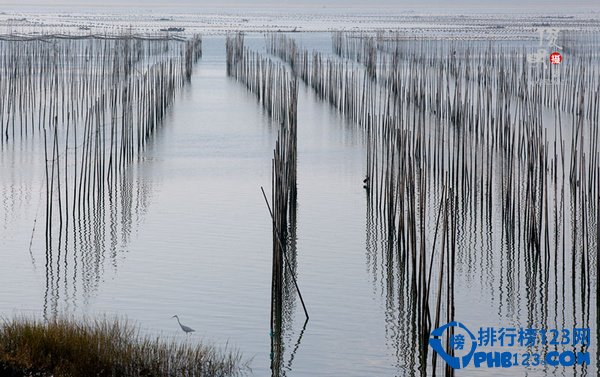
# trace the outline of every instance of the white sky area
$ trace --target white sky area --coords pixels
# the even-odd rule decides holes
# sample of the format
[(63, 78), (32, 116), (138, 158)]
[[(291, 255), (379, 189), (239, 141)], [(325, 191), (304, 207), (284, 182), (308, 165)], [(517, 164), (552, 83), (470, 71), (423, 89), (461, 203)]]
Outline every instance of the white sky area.
[(278, 8), (342, 8), (346, 7), (357, 8), (421, 8), (454, 9), (459, 8), (486, 9), (515, 9), (524, 8), (570, 10), (574, 8), (600, 8), (600, 0), (458, 0), (454, 1), (432, 0), (297, 0), (226, 0), (222, 1), (208, 0), (176, 0), (172, 1), (158, 0), (3, 0), (0, 5), (2, 9), (2, 4), (10, 6), (66, 6), (101, 7), (113, 6), (118, 7), (167, 7), (171, 8), (182, 7), (200, 8), (205, 7)]

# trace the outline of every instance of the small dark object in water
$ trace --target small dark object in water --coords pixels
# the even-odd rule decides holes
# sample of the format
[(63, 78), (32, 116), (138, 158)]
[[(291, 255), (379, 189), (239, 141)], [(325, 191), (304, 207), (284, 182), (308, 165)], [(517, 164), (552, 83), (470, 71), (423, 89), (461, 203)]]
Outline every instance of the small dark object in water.
[(168, 28), (164, 28), (160, 29), (160, 31), (169, 32), (182, 32), (186, 29), (185, 28), (177, 27), (170, 27)]
[(369, 176), (367, 175), (363, 181), (363, 183), (368, 183), (370, 180)]

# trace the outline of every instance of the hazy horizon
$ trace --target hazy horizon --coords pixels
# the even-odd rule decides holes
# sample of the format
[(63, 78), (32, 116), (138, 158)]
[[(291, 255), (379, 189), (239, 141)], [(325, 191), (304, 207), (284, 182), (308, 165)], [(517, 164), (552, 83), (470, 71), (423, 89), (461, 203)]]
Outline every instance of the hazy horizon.
[(412, 8), (417, 9), (421, 8), (451, 10), (456, 9), (524, 9), (557, 10), (563, 9), (567, 10), (588, 8), (600, 9), (598, 2), (594, 0), (586, 0), (582, 1), (572, 0), (559, 1), (527, 0), (522, 1), (512, 0), (500, 2), (488, 0), (478, 1), (464, 0), (450, 3), (446, 1), (433, 0), (409, 1), (372, 0), (367, 2), (363, 1), (331, 0), (327, 1), (315, 0), (287, 1), (243, 1), (237, 0), (225, 2), (219, 2), (211, 0), (206, 1), (202, 0), (198, 1), (188, 0), (173, 2), (167, 2), (163, 0), (150, 0), (146, 1), (132, 0), (125, 0), (121, 1), (111, 0), (100, 2), (96, 0), (62, 0), (58, 1), (27, 0), (15, 2), (9, 0), (3, 7), (59, 7), (64, 6), (85, 8), (89, 7), (98, 8), (115, 7), (120, 8), (137, 7), (154, 8), (152, 7), (177, 8), (185, 7), (190, 8), (258, 8), (283, 9), (287, 8), (328, 9), (352, 8), (365, 9), (390, 8), (403, 9)]

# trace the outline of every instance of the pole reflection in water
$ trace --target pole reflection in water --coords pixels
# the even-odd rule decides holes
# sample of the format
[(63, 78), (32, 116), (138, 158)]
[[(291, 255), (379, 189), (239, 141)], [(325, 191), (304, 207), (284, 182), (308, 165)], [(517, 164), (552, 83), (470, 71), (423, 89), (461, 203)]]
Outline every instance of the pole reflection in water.
[[(2, 127), (1, 149), (16, 149), (19, 144), (39, 159), (32, 161), (32, 170), (43, 164), (45, 196), (45, 266), (44, 318), (57, 315), (60, 302), (70, 303), (85, 302), (91, 293), (98, 288), (107, 262), (116, 270), (119, 250), (125, 248), (147, 207), (153, 186), (139, 173), (144, 164), (145, 152), (159, 132), (162, 120), (178, 89), (190, 81), (193, 65), (201, 56), (201, 39), (198, 35), (186, 39), (166, 36), (154, 37), (125, 34), (77, 37), (58, 35), (30, 37), (0, 36), (3, 58), (0, 67), (0, 89), (7, 94), (0, 111)], [(33, 252), (39, 210), (32, 231), (30, 250), (35, 268)], [(84, 299), (77, 298), (78, 293), (82, 293)]]
[[(351, 121), (356, 122), (364, 130), (367, 153), (365, 188), (367, 196), (366, 262), (378, 291), (385, 299), (386, 331), (391, 348), (395, 350), (398, 369), (409, 375), (455, 373), (428, 348), (430, 331), (450, 321), (478, 321), (471, 325), (543, 329), (589, 328), (598, 316), (591, 308), (597, 279), (597, 233), (598, 160), (597, 106), (581, 93), (570, 99), (551, 88), (535, 86), (543, 72), (524, 65), (523, 51), (509, 46), (510, 54), (494, 50), (489, 45), (439, 41), (408, 41), (397, 35), (362, 36), (338, 34), (333, 35), (333, 51), (343, 59), (314, 55), (313, 64), (294, 64), (294, 59), (309, 56), (306, 52), (286, 58), (294, 66), (301, 66), (301, 77), (309, 77), (311, 86)], [(571, 91), (594, 82), (584, 66), (585, 56), (573, 55), (573, 64), (560, 88)], [(482, 319), (471, 316), (474, 306), (488, 315), (492, 323), (479, 323)], [(539, 344), (518, 351), (545, 354), (545, 345)], [(448, 331), (442, 342), (448, 352), (453, 333)], [(588, 365), (574, 367), (575, 375), (586, 375)], [(280, 53), (289, 43), (280, 42)], [(576, 351), (589, 351), (585, 344)], [(565, 34), (577, 41), (578, 35)]]
[[(397, 355), (397, 368), (407, 374), (454, 374), (435, 354), (428, 355), (430, 331), (453, 320), (481, 322), (473, 316), (473, 308), (494, 322), (471, 324), (541, 329), (587, 327), (598, 317), (590, 308), (596, 283), (594, 241), (597, 245), (595, 199), (599, 194), (600, 175), (596, 174), (599, 159), (598, 105), (583, 94), (597, 90), (587, 65), (587, 50), (572, 49), (572, 64), (562, 76), (560, 87), (539, 85), (549, 72), (526, 64), (524, 48), (508, 44), (497, 49), (488, 43), (407, 39), (398, 34), (333, 33), (332, 42), (333, 57), (301, 47), (286, 35), (270, 35), (266, 48), (289, 64), (293, 72), (349, 121), (355, 123), (365, 135), (367, 169), (365, 183), (367, 198), (367, 264), (373, 275), (373, 281), (385, 301), (388, 340)], [(577, 46), (591, 38), (571, 32), (563, 34), (565, 45)], [(452, 331), (448, 331), (443, 342), (448, 350)], [(587, 367), (576, 366), (575, 374), (586, 374)], [(530, 347), (522, 352), (541, 351)]]
[[(271, 321), (271, 376), (285, 376), (287, 372), (291, 372), (294, 358), (300, 346), (308, 322), (308, 318), (304, 321), (303, 326), (296, 339), (295, 336), (293, 322), (296, 307), (296, 303), (295, 299), (297, 290), (294, 280), (298, 278), (296, 257), (297, 255), (296, 242), (297, 238), (296, 229), (296, 209), (290, 212), (290, 220), (288, 234), (285, 251), (286, 257), (282, 263), (288, 263), (288, 268), (283, 269), (283, 276), (281, 292), (281, 296), (277, 297), (278, 292), (275, 286), (272, 286), (272, 295), (274, 302), (272, 306)], [(286, 343), (290, 349), (286, 355)]]
[[(270, 330), (271, 344), (271, 376), (284, 376), (290, 369), (308, 320), (308, 313), (297, 282), (296, 244), (297, 186), (296, 182), (297, 172), (297, 106), (298, 96), (297, 81), (285, 67), (245, 47), (243, 34), (239, 33), (234, 36), (228, 36), (226, 42), (227, 64), (227, 75), (246, 85), (249, 91), (255, 94), (264, 109), (280, 126), (272, 159), (271, 206), (262, 186), (261, 190), (272, 221), (272, 273)], [(286, 364), (284, 360), (285, 350), (285, 342), (291, 342), (292, 327), (295, 310), (295, 296), (297, 292), (306, 316), (306, 321)]]

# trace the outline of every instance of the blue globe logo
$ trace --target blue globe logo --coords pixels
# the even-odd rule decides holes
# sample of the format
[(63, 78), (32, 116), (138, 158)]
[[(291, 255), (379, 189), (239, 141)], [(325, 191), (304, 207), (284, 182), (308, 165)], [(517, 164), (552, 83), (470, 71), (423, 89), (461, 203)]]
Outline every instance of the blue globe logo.
[[(466, 367), (470, 362), (477, 347), (477, 343), (474, 335), (465, 325), (459, 322), (452, 321), (432, 331), (430, 336), (429, 343), (435, 352), (440, 355), (447, 364), (454, 369), (460, 369)], [(455, 356), (451, 355), (444, 347), (442, 343), (443, 333), (451, 328), (455, 328), (453, 334), (447, 333), (450, 338), (450, 346), (454, 352)]]

